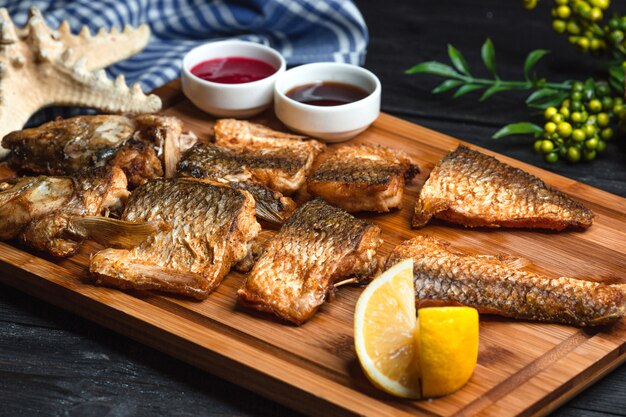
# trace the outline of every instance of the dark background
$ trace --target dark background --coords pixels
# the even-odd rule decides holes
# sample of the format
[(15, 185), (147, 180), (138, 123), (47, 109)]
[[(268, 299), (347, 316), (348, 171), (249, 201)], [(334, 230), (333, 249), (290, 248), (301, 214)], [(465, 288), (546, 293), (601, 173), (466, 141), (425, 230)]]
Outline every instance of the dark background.
[[(578, 54), (564, 39), (551, 31), (547, 0), (534, 12), (523, 11), (520, 0), (459, 1), (371, 0), (357, 2), (370, 29), (370, 44), (366, 66), (379, 76), (383, 85), (383, 111), (553, 171), (622, 196), (626, 196), (626, 146), (612, 143), (604, 155), (592, 163), (548, 165), (532, 151), (532, 138), (521, 137), (492, 140), (491, 135), (502, 125), (512, 122), (541, 119), (531, 114), (523, 104), (524, 94), (500, 94), (483, 103), (477, 102), (479, 92), (452, 101), (449, 94), (434, 96), (429, 93), (440, 79), (423, 75), (404, 75), (404, 70), (419, 62), (430, 60), (447, 61), (446, 45), (450, 42), (463, 52), (474, 73), (487, 75), (480, 61), (480, 47), (487, 36), (495, 43), (499, 74), (504, 79), (521, 79), (523, 61), (530, 50), (540, 48), (553, 51), (536, 67), (539, 73), (553, 81), (584, 79), (591, 74), (602, 76), (602, 67), (590, 57)], [(0, 416), (8, 416), (257, 416), (298, 415), (277, 404), (41, 301), (0, 284)], [(577, 416), (626, 415), (626, 366), (622, 366), (555, 412), (555, 416)], [(625, 2), (613, 1), (615, 10), (626, 11)]]

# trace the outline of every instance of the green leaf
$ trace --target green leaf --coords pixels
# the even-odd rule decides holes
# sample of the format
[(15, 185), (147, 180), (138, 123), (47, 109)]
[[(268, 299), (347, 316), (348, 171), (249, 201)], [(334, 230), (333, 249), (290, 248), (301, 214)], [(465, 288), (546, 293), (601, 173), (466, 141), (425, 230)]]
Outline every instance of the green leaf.
[(620, 92), (623, 92), (625, 87), (623, 82), (620, 82), (613, 78), (610, 78), (609, 80), (609, 84), (616, 90)]
[(543, 88), (541, 89), (536, 91), (529, 96), (526, 100), (526, 104), (530, 104), (545, 97), (554, 95), (559, 92), (550, 88)]
[(595, 88), (595, 84), (594, 79), (590, 78), (585, 81), (585, 89), (583, 93), (584, 95), (585, 93), (585, 97), (587, 100), (591, 100), (593, 98), (592, 95)]
[(624, 91), (625, 88), (624, 79), (625, 78), (624, 69), (621, 64), (614, 66), (609, 68), (610, 76), (609, 81), (612, 87), (616, 89), (621, 95)]
[(439, 62), (433, 61), (421, 63), (405, 71), (406, 74), (424, 73), (441, 76), (448, 77), (456, 78), (460, 78), (460, 74), (456, 72), (453, 68), (448, 65)]
[(433, 94), (436, 94), (448, 91), (462, 84), (462, 82), (463, 81), (450, 79), (445, 81), (438, 86), (434, 89), (432, 91)]
[(498, 78), (496, 70), (495, 57), (495, 49), (492, 41), (488, 38), (483, 45), (481, 49), (481, 53), (482, 59), (485, 65), (493, 75), (496, 78)]
[(482, 86), (473, 84), (465, 84), (458, 89), (453, 96), (453, 98), (457, 98), (464, 95), (476, 90), (483, 88)]
[(552, 96), (547, 96), (540, 100), (535, 100), (532, 104), (528, 104), (528, 106), (533, 108), (540, 109), (546, 109), (549, 107), (559, 107), (562, 103), (569, 95), (567, 92), (559, 92)]
[(543, 128), (535, 124), (528, 122), (522, 122), (520, 123), (516, 123), (510, 124), (505, 126), (495, 133), (492, 137), (494, 139), (499, 139), (505, 136), (511, 135), (524, 134), (533, 134), (535, 135), (543, 132)]
[[(527, 105), (530, 107), (540, 109), (545, 109), (549, 107), (557, 107), (570, 95), (566, 92), (562, 91), (556, 91), (552, 90), (541, 95), (536, 93), (543, 92), (543, 90), (540, 90), (532, 94), (527, 100)], [(548, 90), (550, 89), (543, 89)]]
[(526, 100), (526, 104), (529, 106), (541, 109), (545, 109), (551, 106), (555, 106), (560, 104), (568, 96), (567, 92), (563, 91), (556, 90), (549, 88), (543, 88), (532, 93)]
[(529, 79), (529, 72), (540, 59), (551, 51), (546, 50), (538, 49), (530, 52), (527, 57), (524, 64), (524, 75), (527, 80)]
[(619, 65), (613, 66), (609, 68), (609, 72), (611, 76), (612, 77), (618, 80), (619, 80), (623, 81), (625, 77), (624, 70), (624, 69), (621, 64)]
[(459, 51), (452, 45), (448, 43), (448, 53), (451, 61), (455, 67), (458, 71), (463, 73), (466, 75), (470, 75), (470, 73), (468, 65), (460, 51)]
[(480, 98), (479, 101), (484, 101), (493, 95), (499, 92), (510, 90), (510, 88), (501, 86), (496, 84), (487, 89)]

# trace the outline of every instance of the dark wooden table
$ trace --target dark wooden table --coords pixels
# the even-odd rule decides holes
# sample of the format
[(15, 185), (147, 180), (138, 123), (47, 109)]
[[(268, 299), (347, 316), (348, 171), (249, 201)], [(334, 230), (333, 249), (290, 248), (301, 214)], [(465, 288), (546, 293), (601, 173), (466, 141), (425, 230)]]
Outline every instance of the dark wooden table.
[[(358, 2), (370, 30), (370, 44), (366, 66), (380, 76), (383, 86), (383, 110), (395, 115), (542, 167), (622, 196), (626, 196), (626, 139), (621, 145), (613, 144), (602, 158), (590, 164), (546, 164), (531, 150), (532, 138), (518, 137), (495, 141), (489, 138), (497, 128), (506, 123), (531, 119), (520, 94), (497, 95), (485, 103), (478, 104), (475, 94), (451, 101), (448, 96), (432, 96), (429, 91), (438, 83), (433, 77), (404, 75), (403, 70), (423, 60), (447, 60), (446, 44), (451, 43), (464, 52), (471, 68), (480, 68), (480, 46), (486, 37), (491, 37), (496, 45), (499, 72), (503, 78), (519, 78), (525, 54), (532, 49), (543, 48), (554, 51), (537, 67), (541, 74), (553, 80), (580, 79), (592, 74), (602, 75), (601, 68), (589, 58), (578, 54), (562, 39), (551, 32), (547, 3), (533, 13), (522, 10), (520, 1), (486, 0), (477, 1), (445, 0), (371, 0)], [(257, 416), (298, 415), (293, 411), (73, 315), (8, 287), (0, 286), (0, 416), (210, 416), (218, 415)], [(556, 411), (555, 416), (575, 416), (626, 415), (626, 366), (623, 365)], [(625, 4), (617, 5), (624, 13)]]

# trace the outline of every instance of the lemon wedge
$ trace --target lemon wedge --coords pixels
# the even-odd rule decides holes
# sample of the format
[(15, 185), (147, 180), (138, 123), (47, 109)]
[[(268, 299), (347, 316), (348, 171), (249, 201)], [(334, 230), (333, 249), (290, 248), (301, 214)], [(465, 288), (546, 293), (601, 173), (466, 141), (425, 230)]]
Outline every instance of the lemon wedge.
[(386, 392), (399, 397), (416, 399), (446, 395), (458, 390), (469, 380), (476, 365), (478, 349), (478, 314), (475, 309), (467, 307), (436, 307), (420, 309), (418, 320), (415, 307), (413, 268), (413, 261), (409, 259), (400, 262), (372, 281), (360, 296), (356, 306), (354, 327), (356, 352), (364, 372), (373, 385)]
[(470, 378), (476, 366), (478, 353), (478, 344), (479, 322), (477, 310), (470, 307), (433, 307), (420, 309), (418, 313), (418, 323), (419, 333), (422, 392), (423, 397), (436, 397), (451, 394), (465, 385)]

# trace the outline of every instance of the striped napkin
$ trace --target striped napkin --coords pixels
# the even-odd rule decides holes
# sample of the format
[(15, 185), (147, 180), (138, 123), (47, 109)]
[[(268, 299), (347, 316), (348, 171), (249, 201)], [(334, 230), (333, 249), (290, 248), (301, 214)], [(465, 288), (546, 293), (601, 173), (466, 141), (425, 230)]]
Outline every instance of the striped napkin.
[(111, 78), (123, 73), (130, 84), (139, 82), (144, 91), (149, 91), (179, 76), (181, 59), (188, 50), (210, 40), (237, 38), (257, 42), (273, 47), (282, 53), (289, 65), (323, 61), (333, 61), (360, 64), (364, 61), (368, 37), (366, 25), (359, 11), (350, 0), (239, 0), (235, 1), (171, 0), (48, 0), (31, 1), (14, 0), (0, 0), (0, 7), (6, 7), (16, 24), (24, 25), (30, 5), (38, 7), (51, 27), (56, 27), (64, 20), (68, 20), (70, 26), (75, 33), (85, 24), (94, 33), (101, 27), (109, 29), (114, 26), (121, 28), (127, 24), (134, 26), (144, 23), (148, 24), (153, 32), (148, 45), (143, 51), (127, 60), (111, 66), (106, 70)]

